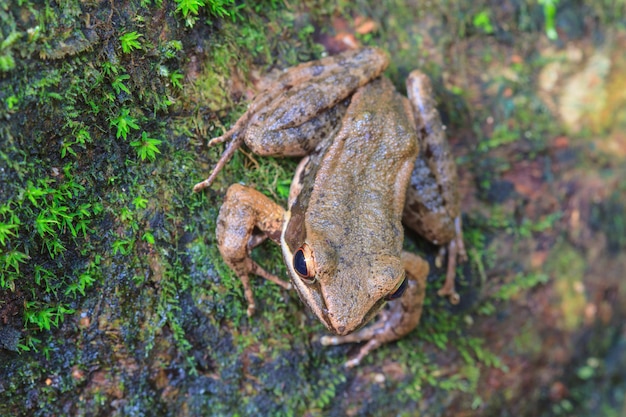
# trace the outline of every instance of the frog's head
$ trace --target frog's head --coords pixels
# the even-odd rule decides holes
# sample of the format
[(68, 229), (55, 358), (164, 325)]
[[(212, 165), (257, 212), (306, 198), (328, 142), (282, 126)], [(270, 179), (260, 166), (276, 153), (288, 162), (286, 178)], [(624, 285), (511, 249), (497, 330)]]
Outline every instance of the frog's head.
[(287, 233), (283, 233), (281, 244), (285, 261), (292, 281), (301, 299), (331, 332), (341, 335), (349, 334), (365, 324), (373, 318), (383, 306), (386, 301), (401, 296), (406, 286), (405, 271), (400, 257), (383, 248), (375, 252), (371, 252), (371, 244), (344, 244), (333, 241), (328, 233), (321, 234), (309, 232), (304, 240), (288, 241), (292, 237)]

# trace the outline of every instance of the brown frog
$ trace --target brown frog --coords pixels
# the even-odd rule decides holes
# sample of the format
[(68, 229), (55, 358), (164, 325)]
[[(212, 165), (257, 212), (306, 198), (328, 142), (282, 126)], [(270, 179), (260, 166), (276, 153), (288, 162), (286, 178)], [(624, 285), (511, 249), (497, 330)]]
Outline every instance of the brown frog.
[[(466, 257), (462, 239), (456, 168), (448, 147), (427, 77), (415, 70), (407, 79), (408, 99), (399, 94), (388, 79), (381, 75), (389, 63), (386, 54), (377, 48), (362, 48), (289, 68), (255, 97), (247, 111), (227, 133), (212, 140), (209, 145), (230, 141), (209, 178), (193, 187), (198, 191), (208, 186), (235, 151), (243, 142), (258, 155), (303, 156), (292, 182), (287, 211), (254, 189), (235, 184), (229, 188), (217, 220), (217, 243), (223, 258), (242, 281), (250, 315), (256, 310), (248, 274), (256, 274), (287, 288), (292, 286), (265, 270), (250, 258), (250, 251), (267, 238), (281, 245), (291, 282), (301, 299), (335, 336), (321, 338), (323, 345), (367, 341), (356, 356), (345, 364), (349, 367), (357, 365), (366, 354), (380, 345), (403, 337), (419, 323), (429, 265), (416, 255), (403, 251), (403, 224), (448, 250), (448, 268), (445, 285), (438, 291), (455, 303), (460, 299), (454, 288), (455, 260)], [(374, 325), (358, 330), (377, 314), (387, 300), (390, 305)]]

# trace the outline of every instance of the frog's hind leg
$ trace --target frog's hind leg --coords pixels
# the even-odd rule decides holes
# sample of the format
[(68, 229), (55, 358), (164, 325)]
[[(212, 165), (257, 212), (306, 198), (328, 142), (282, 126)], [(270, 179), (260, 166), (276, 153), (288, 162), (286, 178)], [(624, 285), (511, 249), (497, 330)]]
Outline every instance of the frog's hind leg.
[(455, 237), (449, 242), (447, 246), (442, 246), (436, 261), (437, 264), (441, 264), (441, 260), (445, 257), (447, 251), (448, 264), (447, 265), (446, 278), (443, 286), (438, 291), (438, 295), (448, 297), (450, 303), (455, 305), (460, 302), (460, 297), (456, 290), (455, 285), (456, 269), (457, 261), (465, 262), (467, 260), (467, 256), (463, 240), (462, 233), (461, 216), (456, 217), (454, 222), (455, 230)]
[(246, 130), (245, 143), (250, 150), (257, 155), (266, 156), (293, 156), (297, 157), (311, 154), (322, 143), (327, 144), (326, 139), (332, 138), (341, 126), (341, 122), (347, 110), (350, 101), (346, 99), (332, 107), (296, 125), (288, 124), (280, 119), (272, 123), (265, 119), (254, 117), (250, 120)]
[(249, 274), (255, 274), (271, 281), (286, 289), (290, 289), (291, 285), (267, 271), (250, 258), (250, 251), (269, 237), (273, 242), (279, 242), (282, 228), (284, 211), (281, 207), (262, 194), (255, 190), (235, 183), (228, 190), (223, 204), (218, 215), (216, 233), (218, 248), (224, 260), (240, 279), (244, 288), (244, 292), (248, 305), (247, 313), (250, 317), (255, 311), (255, 302), (249, 279)]
[(467, 260), (462, 235), (457, 170), (435, 102), (432, 85), (428, 77), (419, 71), (412, 71), (407, 79), (407, 93), (411, 102), (417, 130), (419, 134), (421, 152), (416, 161), (407, 196), (407, 203), (404, 216), (405, 223), (432, 242), (438, 245), (444, 244), (435, 263), (440, 268), (447, 252), (448, 263), (445, 283), (437, 293), (441, 296), (447, 296), (452, 304), (457, 304), (461, 300), (454, 286), (456, 264)]

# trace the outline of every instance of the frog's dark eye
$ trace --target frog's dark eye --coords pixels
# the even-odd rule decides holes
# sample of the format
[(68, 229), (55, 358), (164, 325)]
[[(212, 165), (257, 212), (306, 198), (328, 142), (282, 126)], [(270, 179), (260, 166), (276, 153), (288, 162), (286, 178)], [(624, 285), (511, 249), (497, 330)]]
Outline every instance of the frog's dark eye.
[(401, 284), (395, 292), (391, 294), (386, 297), (386, 300), (392, 300), (397, 299), (401, 297), (405, 291), (408, 285), (407, 278), (405, 278)]
[(296, 272), (302, 279), (305, 283), (310, 284), (315, 283), (315, 274), (316, 274), (313, 256), (312, 252), (308, 245), (306, 244), (297, 249), (293, 256), (293, 267)]

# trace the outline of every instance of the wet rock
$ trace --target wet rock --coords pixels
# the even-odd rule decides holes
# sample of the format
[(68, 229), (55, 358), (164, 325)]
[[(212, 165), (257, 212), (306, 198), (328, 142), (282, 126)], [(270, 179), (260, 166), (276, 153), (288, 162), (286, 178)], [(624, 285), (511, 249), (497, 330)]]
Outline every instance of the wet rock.
[(600, 47), (588, 44), (570, 45), (564, 50), (556, 51), (549, 48), (542, 53), (546, 58), (555, 60), (543, 68), (538, 77), (539, 94), (552, 112), (556, 114), (571, 133), (589, 132), (593, 134), (612, 132), (607, 138), (598, 143), (599, 147), (608, 152), (626, 155), (626, 138), (616, 126), (626, 122), (626, 79), (625, 73), (626, 63), (623, 53), (626, 37), (620, 34), (608, 34)]
[(0, 326), (0, 348), (6, 349), (12, 351), (17, 351), (18, 349), (19, 338), (21, 333), (17, 330), (10, 326)]

